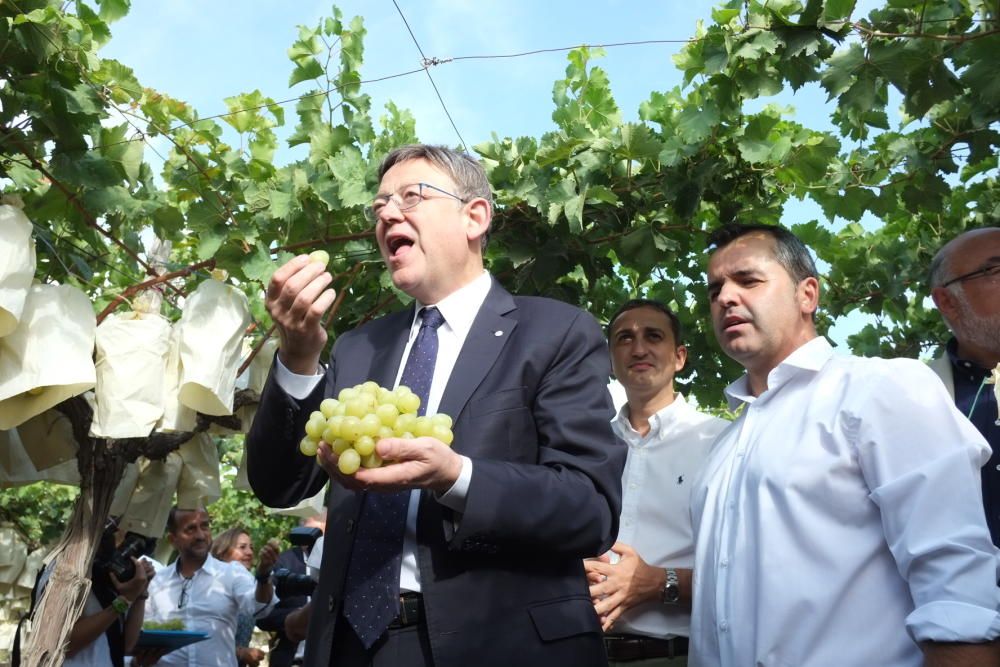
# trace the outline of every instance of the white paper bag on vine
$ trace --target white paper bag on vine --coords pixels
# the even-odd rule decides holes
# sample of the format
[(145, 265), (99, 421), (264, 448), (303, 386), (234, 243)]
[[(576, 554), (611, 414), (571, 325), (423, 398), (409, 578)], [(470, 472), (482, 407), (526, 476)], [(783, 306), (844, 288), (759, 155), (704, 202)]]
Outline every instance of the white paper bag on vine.
[(96, 318), (89, 298), (79, 289), (66, 285), (35, 284), (30, 288), (18, 326), (12, 333), (0, 339), (0, 429), (8, 429), (20, 424), (65, 400), (93, 388), (97, 382), (93, 357), (96, 329)]
[(181, 378), (179, 396), (181, 403), (201, 413), (217, 416), (232, 414), (234, 393), (243, 335), (251, 320), (246, 296), (237, 289), (213, 278), (202, 282), (194, 292), (186, 299), (178, 326), (180, 333)]
[(36, 259), (31, 222), (18, 207), (0, 203), (0, 265), (0, 336), (5, 336), (13, 332), (21, 318), (25, 300), (32, 282), (36, 267)]
[(164, 374), (163, 403), (164, 410), (161, 418), (157, 426), (157, 430), (164, 431), (191, 431), (196, 427), (197, 417), (195, 410), (181, 403), (179, 395), (181, 382), (180, 328), (175, 324), (171, 329)]
[(76, 458), (77, 446), (69, 419), (57, 410), (49, 410), (28, 420), (16, 428), (0, 432), (0, 489), (43, 481), (49, 481), (77, 485), (80, 481)]
[(91, 436), (111, 438), (147, 437), (164, 413), (164, 377), (170, 345), (171, 328), (169, 322), (160, 315), (133, 312), (121, 315), (111, 314), (96, 329), (96, 359), (97, 383), (95, 391), (97, 407), (91, 429)]

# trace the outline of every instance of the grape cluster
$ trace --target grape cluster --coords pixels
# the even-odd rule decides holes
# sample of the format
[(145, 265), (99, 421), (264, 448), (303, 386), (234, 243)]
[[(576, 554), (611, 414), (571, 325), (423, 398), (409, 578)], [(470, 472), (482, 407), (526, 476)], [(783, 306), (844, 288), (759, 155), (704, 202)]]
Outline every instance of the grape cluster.
[(386, 389), (371, 380), (362, 384), (341, 390), (337, 398), (328, 398), (322, 401), (318, 410), (312, 413), (305, 427), (305, 436), (300, 443), (300, 451), (307, 456), (316, 455), (320, 442), (326, 442), (339, 457), (338, 468), (344, 475), (352, 475), (360, 468), (378, 468), (384, 463), (375, 450), (376, 444), (381, 439), (395, 437), (401, 438), (432, 437), (447, 445), (453, 443), (452, 420), (448, 415), (417, 416), (421, 399), (407, 387), (402, 385), (393, 390)]
[(181, 631), (185, 629), (184, 621), (181, 619), (174, 619), (162, 622), (150, 621), (145, 621), (142, 626), (142, 629), (147, 630), (172, 631)]

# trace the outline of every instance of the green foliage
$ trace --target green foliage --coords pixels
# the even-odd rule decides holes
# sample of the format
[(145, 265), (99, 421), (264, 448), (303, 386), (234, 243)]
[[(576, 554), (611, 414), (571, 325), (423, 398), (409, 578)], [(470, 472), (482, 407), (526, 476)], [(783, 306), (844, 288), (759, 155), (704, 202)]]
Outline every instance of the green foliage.
[(274, 538), (280, 541), (283, 549), (290, 546), (285, 538), (289, 530), (299, 524), (299, 520), (293, 517), (274, 514), (267, 511), (250, 491), (236, 489), (233, 484), (240, 461), (243, 456), (242, 437), (219, 438), (222, 485), (222, 497), (207, 508), (212, 520), (213, 535), (232, 527), (239, 526), (250, 533), (256, 554), (268, 540)]
[[(924, 273), (932, 255), (945, 241), (968, 227), (996, 223), (1000, 213), (997, 179), (1000, 108), (1000, 46), (995, 3), (889, 1), (865, 17), (856, 17), (854, 0), (727, 0), (674, 59), (684, 76), (684, 87), (651, 91), (635, 122), (624, 122), (606, 73), (594, 64), (601, 50), (584, 48), (569, 52), (565, 76), (553, 85), (552, 129), (539, 137), (494, 137), (476, 147), (495, 186), (497, 210), (487, 258), (492, 272), (515, 292), (547, 295), (581, 305), (603, 319), (624, 299), (638, 294), (664, 299), (678, 310), (686, 327), (692, 360), (685, 380), (703, 405), (713, 404), (739, 368), (720, 354), (709, 326), (703, 287), (708, 232), (733, 220), (777, 223), (791, 201), (815, 201), (824, 219), (792, 221), (825, 266), (822, 328), (851, 315), (864, 314), (872, 323), (848, 342), (856, 353), (916, 356), (946, 336), (939, 317), (926, 307)], [(390, 103), (377, 123), (360, 81), (365, 29), (359, 17), (346, 21), (338, 9), (312, 27), (302, 26), (289, 51), (289, 84), (298, 95), (289, 145), (307, 147), (306, 158), (276, 165), (277, 131), (291, 113), (257, 90), (227, 99), (231, 115), (204, 120), (186, 103), (140, 85), (129, 67), (98, 55), (111, 32), (107, 23), (129, 7), (125, 0), (101, 2), (97, 10), (80, 1), (73, 16), (54, 0), (0, 4), (0, 70), (7, 83), (0, 93), (0, 187), (21, 196), (39, 238), (39, 279), (76, 284), (92, 294), (97, 308), (145, 276), (138, 234), (147, 227), (175, 243), (170, 269), (211, 257), (246, 291), (260, 333), (268, 330), (261, 293), (275, 266), (295, 251), (328, 249), (337, 289), (348, 294), (331, 323), (334, 335), (407, 300), (392, 289), (360, 210), (375, 192), (374, 167), (390, 149), (418, 138), (412, 115)], [(762, 104), (759, 98), (817, 85), (828, 95), (832, 129), (806, 126), (779, 104)], [(144, 140), (163, 136), (172, 146), (157, 182), (144, 160)], [(184, 293), (205, 276), (194, 274), (177, 285)]]
[(16, 528), (24, 537), (30, 551), (42, 547), (50, 547), (59, 539), (70, 520), (76, 499), (79, 495), (79, 487), (43, 482), (5, 489), (0, 494), (0, 523), (8, 523)]

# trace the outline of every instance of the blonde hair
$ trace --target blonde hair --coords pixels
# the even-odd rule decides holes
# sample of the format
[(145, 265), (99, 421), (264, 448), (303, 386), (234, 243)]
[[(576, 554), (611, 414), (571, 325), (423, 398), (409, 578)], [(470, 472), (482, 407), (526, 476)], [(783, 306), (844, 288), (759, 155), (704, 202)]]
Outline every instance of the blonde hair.
[(245, 535), (250, 536), (248, 531), (239, 526), (236, 526), (224, 531), (214, 538), (212, 543), (211, 550), (211, 555), (219, 560), (229, 561), (228, 553), (235, 547), (240, 535)]

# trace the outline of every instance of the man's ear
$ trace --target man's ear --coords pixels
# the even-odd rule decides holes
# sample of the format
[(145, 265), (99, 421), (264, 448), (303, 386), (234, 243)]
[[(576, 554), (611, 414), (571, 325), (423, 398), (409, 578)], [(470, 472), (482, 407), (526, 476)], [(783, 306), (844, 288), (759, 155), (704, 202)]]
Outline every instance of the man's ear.
[(683, 369), (686, 364), (688, 354), (687, 353), (687, 349), (685, 345), (677, 345), (675, 352), (675, 373), (679, 373)]
[(473, 199), (466, 204), (467, 212), (467, 237), (469, 241), (474, 241), (478, 244), (480, 240), (488, 231), (490, 226), (492, 215), (492, 210), (490, 205), (486, 199), (479, 197)]
[(808, 277), (799, 282), (797, 290), (801, 308), (803, 313), (807, 313), (811, 316), (818, 308), (820, 290), (818, 278), (813, 277)]
[(936, 287), (931, 289), (931, 297), (942, 316), (949, 325), (957, 319), (958, 313), (957, 299), (948, 288), (942, 287)]

